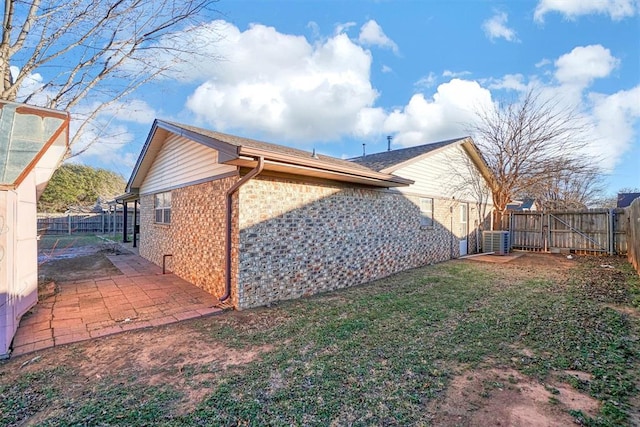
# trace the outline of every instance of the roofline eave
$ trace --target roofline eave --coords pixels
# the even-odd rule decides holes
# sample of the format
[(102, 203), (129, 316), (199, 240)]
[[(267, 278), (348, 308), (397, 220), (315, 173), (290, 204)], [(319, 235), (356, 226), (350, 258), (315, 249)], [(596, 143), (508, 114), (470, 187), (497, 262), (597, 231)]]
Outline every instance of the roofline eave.
[[(346, 177), (351, 176), (356, 181), (362, 178), (380, 183), (387, 183), (383, 186), (407, 186), (413, 184), (413, 180), (408, 179), (385, 173), (357, 168), (352, 168), (329, 164), (321, 160), (301, 158), (243, 146), (239, 146), (239, 151), (241, 156), (249, 156), (247, 157), (261, 156), (268, 160), (268, 164), (278, 164), (284, 167), (289, 166), (298, 170), (313, 170), (322, 171), (329, 174), (336, 174), (336, 176)], [(237, 164), (242, 163), (241, 161), (224, 162), (230, 164)], [(248, 160), (251, 162), (252, 159), (244, 159), (240, 158), (237, 160)]]
[(238, 157), (238, 147), (224, 142), (183, 128), (161, 120), (155, 119), (133, 170), (126, 187), (125, 191), (130, 192), (132, 189), (143, 162), (156, 135), (158, 128), (186, 138), (218, 151), (221, 162), (229, 161)]
[(415, 181), (383, 172), (379, 172), (366, 168), (335, 164), (311, 157), (307, 159), (297, 156), (293, 156), (262, 149), (227, 143), (216, 138), (199, 133), (155, 118), (151, 129), (129, 179), (125, 191), (129, 193), (139, 190), (140, 182), (135, 181), (141, 173), (146, 173), (143, 169), (143, 163), (151, 147), (156, 139), (158, 129), (162, 129), (218, 151), (218, 163), (242, 167), (248, 167), (255, 163), (255, 158), (262, 157), (266, 160), (269, 168), (280, 171), (304, 176), (319, 177), (345, 182), (350, 182), (381, 187), (387, 187), (409, 186)]
[(462, 146), (465, 151), (469, 156), (474, 164), (482, 175), (492, 191), (493, 192), (497, 191), (498, 188), (494, 174), (492, 173), (478, 148), (471, 138), (469, 137)]

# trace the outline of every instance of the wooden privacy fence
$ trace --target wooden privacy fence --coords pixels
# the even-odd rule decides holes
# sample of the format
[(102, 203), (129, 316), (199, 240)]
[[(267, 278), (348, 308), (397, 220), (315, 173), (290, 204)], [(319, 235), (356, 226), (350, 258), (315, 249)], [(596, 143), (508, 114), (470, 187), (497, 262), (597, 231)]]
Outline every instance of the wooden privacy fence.
[(631, 205), (627, 208), (625, 210), (627, 214), (628, 226), (628, 251), (627, 253), (629, 261), (640, 274), (640, 198), (633, 201)]
[[(39, 214), (37, 220), (37, 229), (39, 234), (67, 234), (82, 233), (107, 234), (122, 233), (124, 224), (122, 211), (116, 212), (95, 213), (87, 214), (70, 214), (48, 215)], [(128, 232), (133, 234), (133, 211), (129, 211), (127, 221)]]
[(511, 248), (516, 249), (535, 251), (612, 254), (627, 254), (627, 236), (628, 212), (624, 209), (594, 209), (581, 211), (529, 212), (512, 212), (510, 216), (509, 227), (511, 238)]

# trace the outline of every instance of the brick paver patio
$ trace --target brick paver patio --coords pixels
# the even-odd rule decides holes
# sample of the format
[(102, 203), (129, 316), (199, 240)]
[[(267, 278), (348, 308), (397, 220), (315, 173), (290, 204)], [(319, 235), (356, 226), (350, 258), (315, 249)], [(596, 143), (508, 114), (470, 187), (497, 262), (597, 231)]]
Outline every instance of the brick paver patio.
[(59, 283), (59, 292), (41, 301), (23, 317), (14, 339), (12, 354), (18, 355), (58, 345), (100, 337), (124, 331), (162, 325), (222, 312), (216, 305), (220, 303), (214, 296), (172, 274), (163, 275), (159, 267), (136, 255), (108, 256), (112, 263), (121, 271), (123, 275), (80, 281)]

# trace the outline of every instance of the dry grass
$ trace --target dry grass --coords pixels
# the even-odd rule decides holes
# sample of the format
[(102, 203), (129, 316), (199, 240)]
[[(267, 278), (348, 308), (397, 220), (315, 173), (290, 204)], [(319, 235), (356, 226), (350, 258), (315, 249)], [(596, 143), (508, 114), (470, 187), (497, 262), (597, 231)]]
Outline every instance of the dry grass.
[[(534, 414), (538, 422), (552, 424), (572, 420), (588, 425), (622, 425), (634, 423), (639, 366), (638, 320), (633, 305), (640, 288), (637, 276), (622, 260), (581, 257), (569, 263), (561, 257), (530, 255), (507, 264), (492, 265), (469, 261), (456, 261), (408, 271), (368, 285), (277, 305), (130, 333), (54, 349), (4, 362), (0, 367), (0, 425), (72, 425), (482, 425), (483, 413), (501, 410), (505, 421), (518, 414)], [(468, 383), (474, 406), (450, 418), (460, 383)], [(505, 403), (505, 393), (520, 393), (519, 413)]]

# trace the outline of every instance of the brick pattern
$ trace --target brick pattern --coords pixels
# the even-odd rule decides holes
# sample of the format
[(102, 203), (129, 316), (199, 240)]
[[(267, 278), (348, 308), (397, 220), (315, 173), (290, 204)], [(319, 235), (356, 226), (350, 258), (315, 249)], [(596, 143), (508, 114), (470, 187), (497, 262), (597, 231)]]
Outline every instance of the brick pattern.
[[(180, 277), (216, 296), (221, 296), (224, 291), (225, 192), (237, 181), (238, 177), (229, 177), (178, 189), (172, 191), (171, 225), (156, 224), (154, 218), (153, 194), (141, 197), (140, 213), (140, 255), (158, 265), (162, 265), (162, 254), (172, 254), (167, 259), (167, 268)], [(237, 272), (237, 199), (234, 208), (234, 237), (232, 241), (234, 270)], [(237, 273), (232, 273), (232, 289), (234, 289)]]
[(208, 293), (171, 274), (162, 275), (158, 267), (135, 255), (109, 256), (110, 261), (124, 274), (80, 281), (59, 283), (59, 292), (48, 296), (23, 317), (13, 342), (13, 355), (19, 355), (54, 346), (110, 335), (119, 332), (173, 323), (187, 319), (220, 313), (221, 309), (215, 307), (218, 301)]
[[(245, 184), (234, 198), (232, 245), (232, 304), (238, 308), (247, 308), (364, 283), (410, 268), (459, 257), (460, 219), (458, 202), (452, 199), (434, 199), (434, 227), (420, 227), (419, 197), (382, 190), (323, 182), (311, 183), (293, 179), (276, 178), (262, 175)], [(239, 178), (231, 177), (172, 191), (172, 225), (154, 224), (153, 195), (142, 197), (140, 254), (158, 265), (162, 264), (162, 254), (172, 254), (167, 263), (168, 268), (177, 275), (216, 296), (224, 294), (224, 232), (225, 192)], [(469, 215), (469, 254), (475, 251), (474, 217)]]
[(419, 198), (385, 191), (334, 184), (316, 184), (261, 176), (250, 181), (240, 189), (240, 253), (238, 301), (239, 309), (263, 305), (273, 301), (296, 298), (307, 295), (360, 284), (407, 269), (456, 257), (459, 253), (459, 241), (448, 229), (459, 230), (459, 216), (456, 201), (434, 199), (434, 228), (420, 227)]

